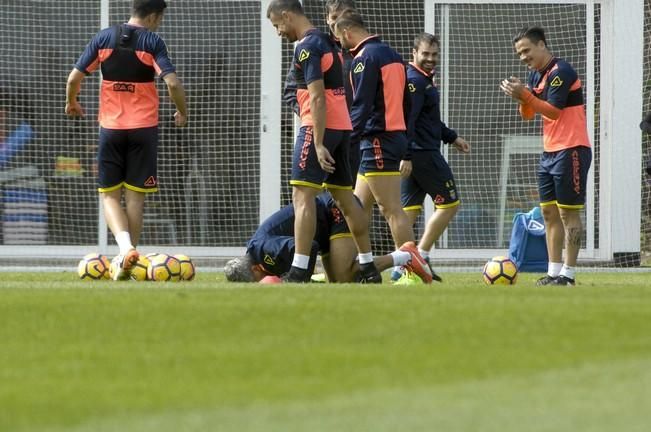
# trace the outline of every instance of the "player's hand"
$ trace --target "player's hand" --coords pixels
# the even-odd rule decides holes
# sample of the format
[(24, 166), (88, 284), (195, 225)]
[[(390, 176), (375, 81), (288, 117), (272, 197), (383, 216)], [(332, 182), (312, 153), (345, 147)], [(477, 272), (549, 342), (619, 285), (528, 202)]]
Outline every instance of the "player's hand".
[(519, 79), (513, 76), (512, 76), (507, 79), (503, 80), (500, 85), (500, 89), (508, 96), (519, 102), (523, 102), (524, 99), (525, 87)]
[(335, 161), (330, 154), (328, 150), (325, 146), (321, 145), (319, 146), (315, 146), (317, 155), (318, 161), (322, 169), (326, 172), (331, 174), (335, 172)]
[(184, 115), (178, 111), (176, 111), (174, 115), (174, 118), (175, 126), (179, 127), (183, 127), (187, 125), (188, 117), (187, 115)]
[(457, 138), (453, 143), (453, 144), (458, 151), (465, 154), (470, 153), (470, 149), (471, 149), (470, 145), (466, 140), (461, 137), (457, 137)]
[(75, 100), (76, 101), (68, 102), (66, 103), (65, 110), (66, 115), (72, 118), (81, 117), (83, 118), (85, 115), (84, 111), (79, 102)]
[(411, 174), (413, 169), (413, 165), (411, 160), (401, 160), (399, 169), (402, 177), (405, 178), (409, 177)]

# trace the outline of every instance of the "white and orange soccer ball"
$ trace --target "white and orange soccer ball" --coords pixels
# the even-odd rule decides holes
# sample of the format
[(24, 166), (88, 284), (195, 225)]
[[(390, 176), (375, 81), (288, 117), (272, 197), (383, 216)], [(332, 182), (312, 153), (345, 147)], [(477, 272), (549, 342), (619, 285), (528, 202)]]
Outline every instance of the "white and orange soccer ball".
[(190, 281), (194, 279), (196, 273), (196, 269), (194, 264), (191, 259), (191, 258), (186, 255), (182, 254), (178, 254), (173, 256), (179, 261), (180, 265), (180, 277), (181, 281)]
[(164, 254), (157, 254), (149, 259), (149, 265), (147, 271), (147, 276), (149, 280), (156, 281), (173, 281), (171, 282), (179, 281), (181, 276), (181, 267), (179, 262), (175, 257)]
[(82, 258), (79, 263), (77, 268), (78, 276), (83, 280), (95, 280), (110, 279), (109, 272), (110, 263), (107, 257), (101, 254), (95, 253), (89, 253)]
[(517, 267), (512, 260), (505, 256), (495, 256), (485, 264), (482, 274), (484, 282), (488, 285), (512, 285), (516, 284), (518, 272)]

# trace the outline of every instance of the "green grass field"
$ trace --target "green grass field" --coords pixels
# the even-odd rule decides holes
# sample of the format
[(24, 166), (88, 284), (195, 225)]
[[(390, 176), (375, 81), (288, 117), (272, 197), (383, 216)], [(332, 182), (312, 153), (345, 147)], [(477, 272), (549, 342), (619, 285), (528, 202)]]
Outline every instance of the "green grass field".
[(0, 431), (203, 431), (527, 431), (649, 431), (651, 421), (651, 274), (580, 274), (576, 288), (534, 288), (535, 275), (523, 274), (514, 287), (485, 287), (477, 274), (443, 274), (447, 282), (431, 286), (380, 286), (340, 285), (272, 286), (228, 284), (214, 280), (217, 274), (200, 274), (197, 281), (181, 284), (81, 282), (71, 273), (0, 273)]

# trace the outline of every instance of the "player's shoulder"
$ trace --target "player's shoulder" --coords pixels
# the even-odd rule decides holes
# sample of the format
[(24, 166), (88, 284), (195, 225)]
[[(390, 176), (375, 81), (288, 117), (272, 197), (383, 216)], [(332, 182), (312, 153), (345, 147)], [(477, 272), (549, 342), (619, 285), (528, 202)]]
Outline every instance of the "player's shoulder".
[(332, 44), (329, 36), (320, 30), (316, 29), (312, 29), (305, 34), (303, 38), (298, 41), (296, 45), (297, 47), (312, 48), (317, 48), (322, 49), (326, 47), (330, 48)]
[(93, 40), (101, 47), (108, 47), (112, 45), (115, 39), (116, 35), (116, 26), (113, 26), (102, 29), (93, 36)]
[(141, 29), (139, 35), (139, 44), (140, 48), (146, 51), (154, 51), (162, 47), (166, 47), (165, 43), (163, 39), (160, 35), (156, 33), (146, 29)]
[(566, 78), (577, 78), (577, 73), (573, 66), (570, 63), (563, 59), (557, 59), (557, 60), (549, 75), (552, 79), (556, 76), (560, 76)]

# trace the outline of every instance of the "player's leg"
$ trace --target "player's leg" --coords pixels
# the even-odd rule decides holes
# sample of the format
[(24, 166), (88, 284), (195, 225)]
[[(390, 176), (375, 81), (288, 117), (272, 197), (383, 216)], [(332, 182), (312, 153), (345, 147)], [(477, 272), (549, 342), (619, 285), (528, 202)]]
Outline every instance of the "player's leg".
[(426, 193), (430, 195), (434, 201), (435, 207), (435, 211), (426, 224), (426, 228), (419, 244), (419, 249), (428, 255), (435, 242), (438, 240), (458, 211), (460, 202), (455, 180), (452, 171), (440, 152), (428, 152), (429, 162), (425, 167), (420, 159), (417, 163), (419, 168), (416, 172), (416, 177), (419, 182), (423, 184)]
[(335, 161), (336, 171), (327, 177), (325, 184), (343, 214), (358, 251), (358, 257), (361, 268), (361, 274), (360, 281), (364, 283), (381, 283), (381, 275), (375, 267), (374, 263), (369, 234), (369, 219), (358, 199), (352, 192), (352, 177), (349, 162), (349, 131), (335, 131), (327, 130), (325, 143), (331, 151), (331, 155)]
[[(330, 282), (354, 282), (358, 280), (360, 272), (359, 262), (355, 259), (356, 252), (355, 245), (351, 237), (338, 237), (330, 240), (330, 249), (327, 255), (322, 256), (322, 263)], [(374, 257), (374, 264), (379, 271), (385, 270), (395, 265), (405, 265), (411, 260), (411, 256), (408, 252), (400, 251), (395, 251), (390, 254)]]
[(537, 170), (540, 205), (544, 220), (546, 233), (546, 241), (549, 259), (547, 275), (541, 278), (537, 281), (537, 285), (546, 285), (552, 283), (559, 275), (562, 268), (562, 252), (564, 240), (564, 228), (557, 205), (556, 188), (553, 175), (551, 171), (556, 155), (555, 153), (544, 152), (540, 160), (538, 170)]
[(406, 150), (406, 136), (401, 133), (388, 133), (363, 140), (361, 145), (362, 153), (361, 168), (364, 172), (369, 187), (381, 212), (388, 224), (395, 244), (400, 246), (400, 250), (409, 251), (413, 258), (409, 266), (416, 273), (427, 283), (431, 283), (432, 279), (429, 267), (419, 254), (415, 245), (413, 228), (401, 205), (401, 178), (399, 168), (402, 157)]
[(133, 253), (134, 247), (128, 230), (129, 228), (127, 215), (121, 204), (122, 192), (126, 174), (126, 163), (128, 143), (128, 136), (126, 131), (101, 128), (98, 150), (98, 189), (101, 194), (105, 218), (108, 226), (116, 239), (120, 252), (112, 261), (112, 275), (115, 280), (127, 278), (128, 272), (138, 258), (138, 255)]
[[(413, 227), (417, 219), (423, 208), (423, 202), (425, 197), (425, 193), (418, 183), (414, 174), (415, 172), (412, 168), (412, 175), (406, 178), (401, 178), (401, 204), (408, 218), (410, 226)], [(395, 266), (391, 274), (391, 280), (395, 282), (401, 278), (406, 270), (404, 266)], [(417, 166), (415, 161), (411, 161), (413, 169)], [(398, 249), (399, 245), (395, 247)]]
[(292, 196), (292, 202), (295, 212), (294, 231), (296, 246), (291, 268), (284, 278), (287, 282), (309, 282), (311, 275), (309, 268), (310, 254), (312, 242), (316, 231), (316, 207), (315, 198), (322, 189), (322, 184), (326, 175), (319, 165), (313, 142), (313, 132), (312, 127), (304, 127), (300, 129), (296, 139), (293, 155), (292, 172), (290, 183), (293, 189)]
[(125, 208), (128, 221), (128, 229), (132, 242), (134, 246), (138, 244), (142, 230), (144, 215), (144, 211), (145, 193), (132, 190), (126, 187), (124, 193), (126, 207)]
[(158, 192), (157, 161), (158, 137), (158, 127), (132, 129), (128, 132), (129, 144), (126, 161), (125, 190), (124, 196), (130, 236), (134, 245), (138, 244), (143, 226), (145, 198), (146, 194)]
[(400, 197), (400, 178), (399, 173), (396, 175), (372, 175), (370, 172), (366, 177), (369, 186), (377, 203), (381, 213), (386, 220), (390, 228), (394, 242), (398, 245), (414, 240), (414, 233), (409, 219), (401, 206)]
[(363, 208), (366, 215), (367, 220), (370, 223), (372, 217), (373, 207), (375, 203), (375, 199), (369, 186), (366, 177), (361, 173), (357, 175), (357, 180), (355, 185), (354, 194), (359, 200)]
[(564, 229), (565, 239), (565, 260), (556, 284), (561, 285), (575, 285), (576, 265), (583, 233), (581, 214), (585, 204), (587, 177), (592, 158), (591, 148), (581, 146), (561, 151), (563, 157), (556, 164), (555, 176), (556, 181), (557, 205)]

